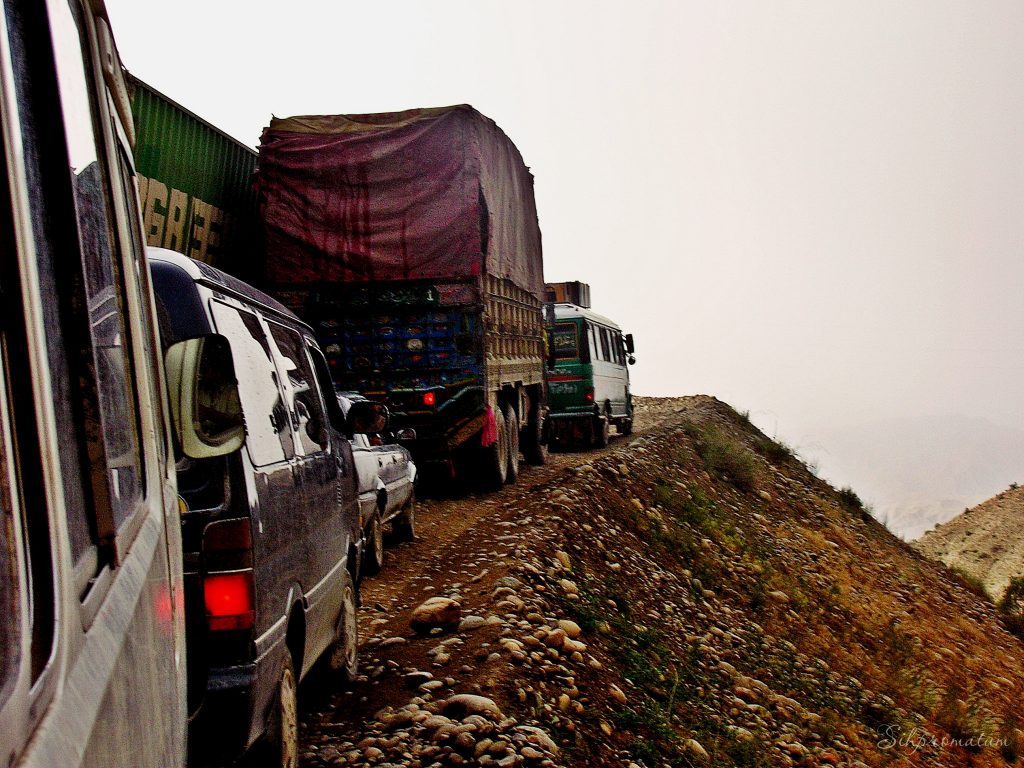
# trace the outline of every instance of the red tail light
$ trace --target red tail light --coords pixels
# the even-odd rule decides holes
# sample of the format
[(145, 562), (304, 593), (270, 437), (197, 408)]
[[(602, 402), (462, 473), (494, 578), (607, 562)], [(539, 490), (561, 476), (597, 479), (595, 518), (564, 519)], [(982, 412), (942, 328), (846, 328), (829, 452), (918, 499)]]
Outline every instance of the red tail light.
[(208, 575), (204, 581), (204, 597), (208, 626), (211, 631), (252, 629), (254, 622), (254, 599), (253, 576), (251, 570), (233, 573)]
[(594, 400), (594, 388), (587, 388), (584, 395), (586, 403), (592, 403)]
[(423, 394), (423, 404), (427, 406), (434, 406), (436, 403), (436, 394), (433, 392), (427, 392)]

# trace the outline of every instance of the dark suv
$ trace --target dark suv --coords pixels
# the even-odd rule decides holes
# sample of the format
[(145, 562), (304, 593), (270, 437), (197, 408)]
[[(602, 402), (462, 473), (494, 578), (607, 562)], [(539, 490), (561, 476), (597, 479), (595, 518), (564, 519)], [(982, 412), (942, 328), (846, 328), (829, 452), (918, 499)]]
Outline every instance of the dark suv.
[(362, 542), (354, 463), (348, 438), (372, 403), (342, 415), (324, 359), (309, 328), (275, 300), (220, 271), (167, 250), (150, 249), (149, 257), (161, 327), (174, 431), (184, 556), (187, 663), (189, 679), (189, 763), (193, 766), (226, 761), (261, 741), (271, 764), (289, 767), (298, 764), (296, 687), (318, 659), (328, 653), (332, 666), (351, 678), (356, 673), (356, 586)]

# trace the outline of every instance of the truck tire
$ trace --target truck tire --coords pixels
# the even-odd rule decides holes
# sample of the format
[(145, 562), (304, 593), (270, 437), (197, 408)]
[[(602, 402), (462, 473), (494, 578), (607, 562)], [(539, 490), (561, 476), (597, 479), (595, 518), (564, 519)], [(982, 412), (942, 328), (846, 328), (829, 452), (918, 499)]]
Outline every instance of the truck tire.
[(620, 422), (618, 429), (619, 434), (624, 436), (628, 436), (632, 434), (633, 428), (633, 421), (631, 417), (627, 418)]
[(519, 467), (519, 422), (517, 414), (511, 404), (506, 403), (503, 407), (508, 445), (508, 467), (506, 475), (506, 482), (513, 485), (518, 477)]
[(599, 417), (595, 417), (594, 430), (594, 441), (597, 448), (604, 448), (608, 446), (610, 437), (610, 427), (609, 420), (607, 415), (603, 415)]
[(544, 427), (541, 417), (541, 410), (539, 405), (533, 405), (530, 410), (526, 426), (522, 434), (521, 447), (525, 462), (530, 465), (540, 466), (546, 463), (548, 455), (548, 445), (544, 441), (543, 431)]
[(415, 526), (415, 495), (410, 495), (402, 510), (392, 523), (392, 530), (396, 540), (404, 542), (410, 542), (415, 540), (416, 529)]
[(354, 681), (358, 673), (358, 650), (357, 627), (357, 603), (355, 587), (351, 574), (345, 569), (343, 585), (343, 596), (338, 637), (328, 650), (331, 669), (338, 674), (347, 682)]
[(501, 407), (494, 409), (494, 414), (497, 430), (497, 441), (492, 445), (482, 449), (482, 456), (481, 479), (486, 490), (493, 491), (499, 490), (506, 484), (508, 468), (508, 441), (506, 437), (506, 428), (504, 416)]

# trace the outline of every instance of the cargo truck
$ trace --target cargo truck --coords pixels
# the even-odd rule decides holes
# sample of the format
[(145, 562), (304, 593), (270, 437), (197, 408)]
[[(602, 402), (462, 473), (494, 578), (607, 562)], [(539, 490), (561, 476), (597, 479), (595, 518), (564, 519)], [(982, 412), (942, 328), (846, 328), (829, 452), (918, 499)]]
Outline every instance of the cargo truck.
[(251, 182), (256, 163), (256, 152), (141, 80), (128, 75), (133, 119), (137, 138), (134, 150), (142, 207), (144, 231), (147, 245), (170, 249), (219, 268), (249, 282), (258, 281), (262, 271), (257, 233), (255, 197)]
[(416, 438), (405, 443), (422, 471), (441, 469), (446, 477), (479, 477), (491, 489), (516, 479), (520, 450), (528, 463), (544, 463), (546, 452), (545, 340), (542, 307), (544, 288), (541, 239), (530, 172), (514, 144), (493, 121), (467, 105), (380, 114), (313, 116), (273, 119), (261, 137), (255, 185), (266, 252), (266, 288), (316, 329), (338, 390), (356, 391), (388, 405), (394, 429), (415, 429)]

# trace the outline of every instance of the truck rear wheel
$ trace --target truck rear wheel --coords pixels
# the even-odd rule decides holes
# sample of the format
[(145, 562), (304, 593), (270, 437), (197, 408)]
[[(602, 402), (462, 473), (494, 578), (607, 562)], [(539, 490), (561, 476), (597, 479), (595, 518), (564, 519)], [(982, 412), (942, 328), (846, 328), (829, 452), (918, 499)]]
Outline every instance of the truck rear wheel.
[(519, 464), (519, 421), (516, 413), (511, 404), (506, 403), (503, 407), (508, 445), (508, 466), (506, 476), (506, 483), (514, 484), (518, 476)]
[(541, 409), (539, 405), (533, 405), (530, 409), (526, 426), (523, 431), (521, 443), (524, 460), (531, 465), (542, 465), (546, 463), (548, 452), (548, 446), (544, 441), (543, 431), (544, 427), (541, 415)]
[(509, 463), (508, 456), (508, 441), (506, 437), (506, 426), (503, 412), (500, 407), (493, 410), (497, 429), (497, 439), (494, 444), (482, 449), (482, 470), (481, 475), (484, 486), (488, 490), (499, 490), (506, 484)]
[(598, 448), (604, 448), (608, 446), (610, 437), (610, 427), (609, 420), (607, 415), (603, 415), (595, 418), (594, 429), (595, 439), (595, 443)]

